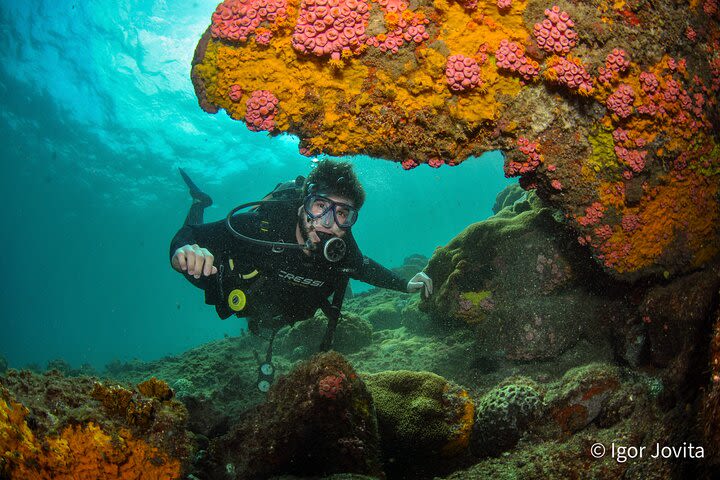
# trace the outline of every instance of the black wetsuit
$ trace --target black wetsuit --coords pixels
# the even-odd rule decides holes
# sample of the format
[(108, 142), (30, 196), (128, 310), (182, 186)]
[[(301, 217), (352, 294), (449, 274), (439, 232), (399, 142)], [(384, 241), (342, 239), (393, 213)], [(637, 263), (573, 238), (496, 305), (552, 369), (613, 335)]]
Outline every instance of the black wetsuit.
[[(347, 253), (341, 261), (333, 264), (321, 257), (309, 256), (300, 249), (289, 249), (279, 253), (273, 252), (272, 248), (249, 243), (233, 236), (223, 221), (198, 225), (186, 225), (179, 230), (171, 242), (170, 257), (180, 247), (189, 244), (197, 244), (211, 252), (215, 258), (214, 265), (219, 269), (217, 274), (198, 279), (186, 274), (188, 281), (205, 290), (205, 303), (215, 306), (219, 316), (224, 319), (234, 314), (244, 317), (264, 319), (276, 318), (288, 323), (311, 317), (345, 280), (348, 276), (375, 286), (405, 292), (407, 282), (391, 271), (362, 255), (350, 231), (343, 238), (347, 245)], [(297, 206), (288, 203), (285, 207), (234, 215), (232, 225), (238, 232), (253, 238), (296, 244)], [(240, 311), (234, 311), (227, 301), (234, 289), (242, 290), (247, 303)]]

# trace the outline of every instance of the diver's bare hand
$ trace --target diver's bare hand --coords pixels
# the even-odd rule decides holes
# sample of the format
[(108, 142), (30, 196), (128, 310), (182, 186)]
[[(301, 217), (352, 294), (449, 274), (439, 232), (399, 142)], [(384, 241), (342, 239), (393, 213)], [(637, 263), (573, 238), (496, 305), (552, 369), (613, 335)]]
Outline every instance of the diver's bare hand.
[(194, 276), (198, 280), (201, 276), (209, 276), (217, 273), (218, 269), (213, 265), (214, 261), (214, 256), (205, 248), (201, 248), (196, 244), (191, 245), (186, 245), (177, 249), (174, 254), (171, 260), (172, 267), (179, 272)]

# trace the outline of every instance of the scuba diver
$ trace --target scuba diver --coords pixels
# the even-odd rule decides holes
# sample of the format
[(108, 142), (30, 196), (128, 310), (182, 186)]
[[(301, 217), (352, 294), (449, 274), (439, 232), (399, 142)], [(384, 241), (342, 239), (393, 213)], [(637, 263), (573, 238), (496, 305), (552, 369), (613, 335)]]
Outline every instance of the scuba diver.
[(189, 188), (193, 201), (183, 226), (172, 240), (170, 250), (171, 266), (204, 291), (206, 304), (214, 305), (219, 318), (225, 319), (232, 315), (247, 318), (248, 329), (256, 335), (262, 330), (270, 330), (270, 344), (264, 363), (256, 353), (259, 365), (258, 387), (265, 392), (271, 382), (274, 371), (271, 361), (272, 343), (278, 328), (311, 318), (320, 307), (330, 321), (319, 350), (330, 350), (349, 279), (353, 278), (377, 287), (412, 293), (422, 290), (426, 297), (433, 293), (432, 280), (423, 272), (419, 272), (409, 281), (402, 280), (398, 275), (362, 254), (353, 237), (351, 229), (365, 200), (365, 193), (350, 163), (321, 160), (305, 179), (301, 176), (292, 181), (279, 184), (262, 200), (241, 205), (230, 211), (224, 221), (203, 224), (203, 210), (212, 204), (212, 199), (198, 188), (181, 168), (180, 173)]

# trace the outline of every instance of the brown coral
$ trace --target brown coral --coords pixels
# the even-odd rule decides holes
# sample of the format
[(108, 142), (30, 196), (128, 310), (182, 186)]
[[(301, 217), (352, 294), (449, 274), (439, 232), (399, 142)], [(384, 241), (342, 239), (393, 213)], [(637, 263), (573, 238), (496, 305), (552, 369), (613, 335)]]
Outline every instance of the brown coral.
[(142, 395), (160, 400), (161, 401), (167, 401), (173, 398), (174, 394), (166, 382), (159, 380), (155, 377), (151, 377), (151, 378), (137, 385), (137, 389)]

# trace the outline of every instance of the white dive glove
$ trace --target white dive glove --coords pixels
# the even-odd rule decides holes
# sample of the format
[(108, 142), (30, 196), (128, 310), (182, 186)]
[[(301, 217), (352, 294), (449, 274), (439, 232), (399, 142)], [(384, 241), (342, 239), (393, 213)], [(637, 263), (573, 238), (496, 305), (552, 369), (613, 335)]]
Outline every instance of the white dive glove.
[(432, 294), (433, 290), (433, 283), (431, 278), (422, 271), (413, 276), (410, 280), (407, 285), (407, 289), (408, 293), (413, 293), (418, 291), (423, 290), (424, 297), (427, 298)]

